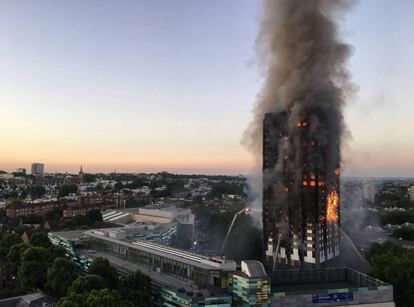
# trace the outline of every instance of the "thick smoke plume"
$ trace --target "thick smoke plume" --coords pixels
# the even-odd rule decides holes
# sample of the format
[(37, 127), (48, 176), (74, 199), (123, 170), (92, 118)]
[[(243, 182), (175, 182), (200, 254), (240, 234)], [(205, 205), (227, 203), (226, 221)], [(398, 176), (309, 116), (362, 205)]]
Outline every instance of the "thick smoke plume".
[[(346, 101), (353, 92), (353, 86), (350, 82), (346, 62), (353, 48), (341, 41), (338, 31), (338, 21), (355, 1), (349, 0), (263, 0), (263, 10), (258, 37), (256, 41), (259, 58), (264, 74), (264, 83), (253, 110), (254, 118), (245, 132), (243, 142), (256, 157), (260, 164), (262, 152), (263, 122), (265, 113), (285, 112), (289, 114), (288, 123), (290, 136), (297, 133), (295, 127), (299, 121), (306, 120), (310, 125), (307, 139), (317, 144), (324, 152), (309, 158), (309, 163), (319, 167), (335, 167), (331, 163), (338, 163), (339, 150), (345, 129), (342, 111)], [(296, 164), (301, 163), (301, 153), (297, 154), (303, 144), (296, 144), (292, 140), (288, 152), (296, 152), (289, 166), (292, 172), (299, 168)], [(274, 170), (264, 171), (263, 184), (274, 184), (279, 170), (277, 165)], [(262, 190), (260, 184), (252, 184), (258, 192)], [(257, 201), (256, 208), (262, 201)], [(323, 163), (317, 159), (324, 159)], [(256, 183), (262, 180), (255, 180)]]

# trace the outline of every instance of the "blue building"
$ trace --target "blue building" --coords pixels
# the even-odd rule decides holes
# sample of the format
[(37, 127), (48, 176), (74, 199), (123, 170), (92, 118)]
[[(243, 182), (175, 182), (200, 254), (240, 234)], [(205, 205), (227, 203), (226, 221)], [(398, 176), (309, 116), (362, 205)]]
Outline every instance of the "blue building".
[(231, 284), (230, 288), (233, 296), (233, 306), (254, 306), (258, 307), (261, 306), (265, 307), (269, 306), (270, 290), (270, 283), (265, 270), (263, 264), (255, 260), (247, 260), (241, 262), (241, 272), (239, 271), (232, 273)]

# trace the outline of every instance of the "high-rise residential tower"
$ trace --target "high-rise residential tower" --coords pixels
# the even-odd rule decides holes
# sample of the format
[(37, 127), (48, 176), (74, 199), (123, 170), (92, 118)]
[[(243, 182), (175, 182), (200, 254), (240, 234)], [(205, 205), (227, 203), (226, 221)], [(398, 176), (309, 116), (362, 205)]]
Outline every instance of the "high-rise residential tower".
[(42, 163), (32, 163), (31, 168), (31, 174), (34, 175), (43, 175), (44, 173), (44, 164)]
[(339, 255), (340, 222), (339, 209), (339, 141), (330, 143), (330, 138), (318, 134), (318, 129), (323, 121), (323, 114), (319, 114), (317, 109), (298, 117), (287, 112), (273, 113), (266, 114), (264, 119), (263, 136), (263, 233), (266, 262), (271, 269), (290, 268), (318, 268)]

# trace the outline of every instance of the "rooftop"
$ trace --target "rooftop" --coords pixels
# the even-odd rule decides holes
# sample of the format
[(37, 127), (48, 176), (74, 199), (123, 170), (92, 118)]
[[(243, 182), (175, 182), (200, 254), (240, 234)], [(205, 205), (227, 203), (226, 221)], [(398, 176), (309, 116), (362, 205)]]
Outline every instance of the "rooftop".
[(30, 293), (25, 295), (14, 297), (4, 299), (0, 299), (0, 307), (17, 307), (15, 306), (24, 307), (41, 307), (52, 306), (52, 304), (55, 300), (41, 292), (36, 292), (34, 293)]
[(242, 272), (246, 274), (247, 276), (251, 278), (256, 278), (265, 277), (268, 275), (267, 274), (264, 267), (262, 263), (256, 260), (245, 260), (241, 262), (241, 266)]
[(75, 240), (80, 239), (80, 238), (85, 236), (84, 233), (84, 231), (76, 230), (72, 231), (68, 231), (54, 232), (50, 233), (60, 237), (70, 240)]
[(325, 269), (293, 270), (281, 270), (270, 273), (272, 292), (277, 293), (283, 292), (286, 294), (311, 293), (320, 290), (350, 290), (357, 291), (361, 289), (371, 290), (384, 288), (391, 288), (393, 287), (381, 281), (349, 268), (329, 268)]
[[(126, 273), (134, 272), (138, 270), (142, 273), (148, 275), (152, 281), (161, 286), (168, 289), (172, 290), (176, 292), (181, 292), (177, 290), (185, 290), (185, 292), (201, 293), (205, 297), (210, 297), (219, 294), (228, 295), (220, 289), (209, 290), (200, 288), (188, 282), (178, 279), (166, 274), (158, 272), (153, 271), (145, 267), (129, 261), (125, 260), (119, 258), (105, 253), (99, 252), (92, 250), (79, 250), (80, 254), (87, 256), (93, 259), (100, 257), (105, 258), (114, 266), (121, 271), (123, 271)], [(187, 294), (182, 293), (183, 296)]]
[(85, 235), (112, 242), (135, 249), (140, 250), (184, 263), (207, 270), (236, 270), (236, 263), (233, 261), (227, 260), (220, 258), (208, 257), (169, 247), (159, 244), (140, 240), (136, 240), (132, 242), (129, 242), (105, 236), (101, 232), (93, 230), (85, 231)]

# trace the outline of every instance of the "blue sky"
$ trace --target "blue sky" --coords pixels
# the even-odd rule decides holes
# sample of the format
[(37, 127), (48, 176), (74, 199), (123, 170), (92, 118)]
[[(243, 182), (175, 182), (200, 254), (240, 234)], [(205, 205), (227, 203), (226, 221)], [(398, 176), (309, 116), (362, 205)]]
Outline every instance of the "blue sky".
[[(251, 117), (251, 110), (262, 80), (255, 62), (254, 44), (260, 12), (260, 1), (246, 0), (212, 0), (206, 1), (184, 0), (154, 0), (116, 1), (100, 0), (22, 1), (2, 0), (0, 4), (0, 111), (3, 119), (0, 123), (0, 137), (4, 145), (0, 158), (0, 169), (12, 170), (35, 161), (44, 161), (49, 171), (76, 170), (82, 162), (88, 171), (148, 171), (164, 169), (185, 172), (235, 173), (244, 172), (252, 166), (250, 154), (240, 145), (241, 136)], [(414, 174), (414, 144), (411, 140), (413, 107), (411, 89), (414, 72), (414, 65), (411, 58), (414, 48), (411, 31), (414, 27), (414, 22), (410, 15), (414, 8), (411, 0), (361, 0), (341, 24), (343, 37), (354, 46), (355, 51), (350, 63), (353, 80), (359, 87), (358, 96), (347, 105), (346, 116), (352, 137), (345, 150), (345, 172), (350, 175), (407, 176)]]

